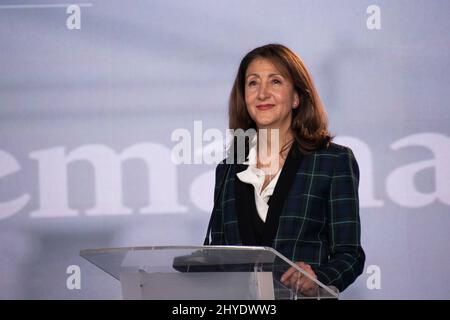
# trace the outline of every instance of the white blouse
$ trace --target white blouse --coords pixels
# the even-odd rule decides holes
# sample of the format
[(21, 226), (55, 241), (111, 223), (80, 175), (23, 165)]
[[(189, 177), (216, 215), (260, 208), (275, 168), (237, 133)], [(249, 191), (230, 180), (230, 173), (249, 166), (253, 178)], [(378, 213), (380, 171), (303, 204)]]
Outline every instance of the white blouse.
[(281, 171), (281, 168), (265, 188), (261, 191), (266, 175), (263, 170), (256, 167), (256, 158), (257, 148), (256, 139), (252, 140), (247, 161), (242, 163), (248, 165), (247, 169), (241, 172), (237, 173), (237, 177), (244, 183), (252, 184), (254, 187), (255, 202), (257, 211), (261, 219), (265, 222), (269, 206), (267, 204), (274, 191), (277, 182)]

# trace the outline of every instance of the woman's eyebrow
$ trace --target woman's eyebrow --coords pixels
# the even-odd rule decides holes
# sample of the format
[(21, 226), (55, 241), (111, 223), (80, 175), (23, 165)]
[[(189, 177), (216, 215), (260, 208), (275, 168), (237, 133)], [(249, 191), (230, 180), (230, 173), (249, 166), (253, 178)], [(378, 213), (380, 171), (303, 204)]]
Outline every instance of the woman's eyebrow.
[[(283, 75), (278, 73), (271, 73), (270, 75), (269, 73), (269, 77), (275, 76), (279, 76), (283, 77)], [(246, 78), (247, 79), (251, 76), (255, 76), (259, 77), (259, 74), (252, 73), (252, 74), (247, 75)]]

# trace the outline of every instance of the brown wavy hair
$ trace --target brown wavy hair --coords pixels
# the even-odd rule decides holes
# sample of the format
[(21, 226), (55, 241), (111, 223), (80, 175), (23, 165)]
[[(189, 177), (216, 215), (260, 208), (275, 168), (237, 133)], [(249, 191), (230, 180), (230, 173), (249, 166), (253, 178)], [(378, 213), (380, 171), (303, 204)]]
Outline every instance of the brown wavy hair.
[(293, 86), (299, 97), (300, 103), (298, 108), (292, 110), (292, 118), (291, 129), (298, 144), (301, 152), (305, 154), (310, 152), (328, 146), (333, 138), (328, 130), (328, 123), (326, 113), (313, 82), (312, 78), (302, 60), (290, 49), (280, 44), (268, 44), (254, 49), (245, 55), (240, 64), (231, 92), (229, 102), (229, 127), (234, 130), (241, 129), (245, 130), (249, 129), (253, 129), (257, 130), (256, 124), (250, 116), (247, 110), (245, 100), (245, 74), (250, 63), (257, 58), (265, 58), (271, 61), (280, 71), (285, 76), (292, 82)]

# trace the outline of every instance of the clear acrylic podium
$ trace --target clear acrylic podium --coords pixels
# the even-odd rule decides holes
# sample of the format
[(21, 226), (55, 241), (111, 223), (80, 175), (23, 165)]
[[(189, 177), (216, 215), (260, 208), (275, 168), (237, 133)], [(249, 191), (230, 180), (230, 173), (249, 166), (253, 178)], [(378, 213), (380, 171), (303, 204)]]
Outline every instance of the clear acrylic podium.
[[(272, 248), (266, 247), (231, 246), (155, 246), (151, 247), (140, 247), (95, 249), (81, 250), (80, 255), (121, 282), (123, 299), (183, 300), (254, 300), (307, 299), (337, 299), (339, 293), (335, 287), (328, 287), (310, 276), (298, 266)], [(280, 282), (281, 275), (291, 267), (295, 268), (300, 274), (313, 280), (317, 285), (317, 289), (305, 296), (296, 291), (296, 286), (286, 286)]]

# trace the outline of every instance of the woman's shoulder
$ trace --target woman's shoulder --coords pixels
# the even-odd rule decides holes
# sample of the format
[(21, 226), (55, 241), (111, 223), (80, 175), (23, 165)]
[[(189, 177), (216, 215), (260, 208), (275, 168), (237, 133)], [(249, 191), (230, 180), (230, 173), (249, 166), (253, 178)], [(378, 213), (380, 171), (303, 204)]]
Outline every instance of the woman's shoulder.
[(357, 175), (359, 171), (358, 163), (355, 157), (351, 148), (347, 146), (334, 143), (329, 143), (328, 146), (324, 147), (313, 152), (304, 158), (308, 163), (305, 167), (313, 166), (317, 171), (324, 172), (329, 172), (329, 173), (337, 171), (341, 172), (343, 174), (353, 175)]
[(328, 145), (322, 148), (315, 151), (314, 152), (315, 154), (320, 155), (329, 155), (337, 158), (340, 156), (345, 156), (345, 155), (354, 157), (353, 152), (351, 148), (347, 146), (342, 145), (332, 142), (331, 141)]
[(231, 165), (230, 160), (229, 162), (228, 158), (225, 158), (216, 165), (216, 172), (219, 173), (226, 170), (227, 166)]
[(351, 148), (347, 146), (331, 142), (328, 145), (311, 153), (309, 157), (310, 161), (319, 160), (321, 161), (315, 163), (318, 165), (321, 166), (331, 166), (335, 167), (341, 165), (346, 165), (351, 163), (353, 165), (357, 165), (357, 161), (353, 152)]

